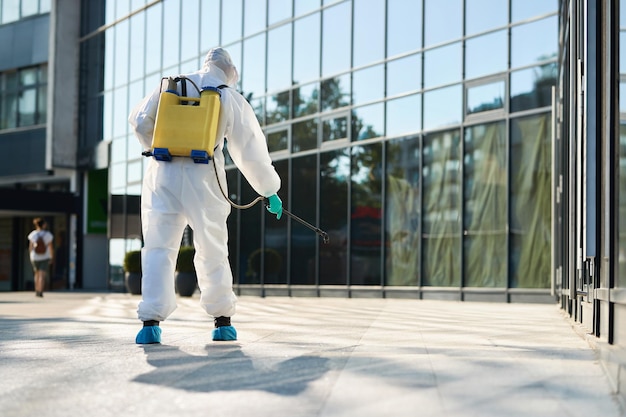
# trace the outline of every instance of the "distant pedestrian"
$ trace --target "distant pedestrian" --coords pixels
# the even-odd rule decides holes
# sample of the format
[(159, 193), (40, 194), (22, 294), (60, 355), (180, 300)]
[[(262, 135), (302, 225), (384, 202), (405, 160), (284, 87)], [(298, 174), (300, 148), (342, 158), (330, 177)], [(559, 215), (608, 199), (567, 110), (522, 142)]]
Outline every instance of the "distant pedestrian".
[(54, 263), (54, 259), (53, 234), (47, 230), (47, 222), (41, 218), (36, 218), (33, 222), (35, 229), (28, 234), (30, 258), (34, 273), (34, 284), (37, 297), (43, 297), (43, 292), (45, 288), (49, 266)]

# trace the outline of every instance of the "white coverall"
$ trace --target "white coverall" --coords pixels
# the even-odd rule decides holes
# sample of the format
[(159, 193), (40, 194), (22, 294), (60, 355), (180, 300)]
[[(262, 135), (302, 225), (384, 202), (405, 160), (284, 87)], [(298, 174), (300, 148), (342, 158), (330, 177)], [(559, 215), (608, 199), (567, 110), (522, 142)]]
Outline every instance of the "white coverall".
[[(142, 250), (142, 299), (138, 307), (138, 318), (143, 321), (164, 321), (176, 308), (175, 283), (174, 279), (175, 267), (183, 232), (187, 224), (192, 228), (196, 254), (194, 260), (201, 296), (200, 303), (209, 315), (230, 317), (234, 315), (237, 300), (232, 288), (233, 278), (228, 259), (227, 232), (227, 220), (231, 207), (220, 191), (212, 164), (216, 165), (222, 188), (228, 196), (223, 152), (224, 138), (228, 139), (228, 151), (234, 162), (256, 192), (267, 197), (277, 193), (282, 183), (271, 162), (265, 137), (252, 108), (242, 95), (231, 88), (221, 88), (221, 106), (214, 157), (208, 164), (194, 163), (191, 158), (175, 157), (169, 162), (150, 159), (143, 181), (141, 205), (142, 228), (145, 245)], [(214, 48), (207, 54), (202, 70), (184, 75), (199, 87), (227, 85), (234, 88), (239, 77), (228, 53), (220, 48)], [(167, 80), (163, 80), (164, 85), (156, 89), (132, 110), (129, 121), (144, 149), (151, 149), (152, 137), (160, 92), (167, 90)], [(199, 96), (191, 83), (187, 82), (187, 96)], [(181, 93), (180, 82), (177, 91)]]

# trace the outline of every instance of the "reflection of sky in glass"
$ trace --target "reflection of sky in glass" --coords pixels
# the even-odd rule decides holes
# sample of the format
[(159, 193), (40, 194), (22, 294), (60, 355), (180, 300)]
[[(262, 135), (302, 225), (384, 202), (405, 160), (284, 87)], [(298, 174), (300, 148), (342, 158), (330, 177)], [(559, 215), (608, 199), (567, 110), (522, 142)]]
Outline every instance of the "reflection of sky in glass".
[(493, 83), (470, 88), (467, 89), (467, 111), (469, 114), (489, 110), (500, 108), (504, 107), (505, 81), (501, 81), (499, 82)]
[(425, 18), (424, 17), (425, 33), (425, 46), (428, 46), (462, 37), (463, 17), (463, 0), (424, 0)]
[(385, 24), (385, 0), (354, 0), (354, 35), (353, 66), (358, 67), (384, 58)]
[[(247, 36), (265, 29), (266, 3), (265, 1), (252, 1), (246, 0), (244, 4), (245, 9), (244, 30), (244, 36)], [(249, 18), (250, 16), (254, 16), (254, 18)]]
[(554, 16), (549, 18), (523, 25), (511, 28), (511, 64), (512, 68), (526, 65), (557, 56), (558, 46), (558, 17)]
[(267, 83), (267, 91), (273, 91), (279, 89), (288, 88), (291, 84), (291, 56), (291, 24), (287, 24), (278, 27), (268, 32)]
[(294, 57), (293, 82), (298, 83), (307, 81), (319, 77), (320, 33), (320, 14), (316, 13), (294, 22)]
[(387, 136), (391, 137), (421, 130), (421, 95), (417, 94), (410, 96), (404, 97), (387, 102)]
[(462, 56), (461, 41), (453, 44), (424, 52), (424, 87), (427, 88), (453, 82), (460, 81), (462, 77)]
[[(516, 71), (511, 73), (510, 96), (514, 97), (518, 95), (529, 93), (536, 89), (537, 81), (543, 76), (555, 76), (556, 64), (552, 64), (543, 69), (540, 67), (529, 68), (524, 70)], [(544, 70), (548, 73), (543, 74)]]
[(512, 22), (514, 22), (550, 13), (558, 12), (558, 6), (559, 0), (512, 0), (511, 10)]
[(244, 65), (241, 77), (242, 88), (245, 95), (252, 93), (254, 97), (257, 97), (265, 92), (265, 32), (244, 41)]
[(295, 4), (295, 16), (297, 16), (305, 13), (320, 7), (320, 0), (298, 0), (294, 2)]
[(424, 93), (424, 130), (428, 130), (444, 126), (460, 123), (462, 116), (462, 85), (456, 85)]
[(353, 72), (353, 104), (357, 104), (382, 99), (384, 96), (384, 67), (382, 64), (362, 70)]
[(422, 6), (420, 1), (410, 0), (387, 0), (387, 15), (388, 20), (387, 29), (387, 55), (391, 56), (421, 48), (422, 44)]
[(362, 126), (359, 132), (353, 132), (352, 140), (361, 140), (384, 135), (384, 102), (372, 105), (356, 108), (353, 111), (353, 118), (356, 117), (362, 125)]
[(620, 96), (619, 103), (620, 113), (626, 113), (626, 85), (625, 81), (620, 83), (619, 98)]
[[(271, 25), (282, 20), (290, 18), (292, 15), (292, 0), (269, 0), (268, 24)], [(255, 2), (264, 3), (264, 1), (259, 2), (258, 0)]]
[(416, 54), (407, 57), (387, 62), (387, 96), (393, 96), (408, 91), (419, 90), (421, 87), (421, 54)]
[(230, 0), (222, 3), (222, 22), (228, 22), (228, 24), (221, 25), (222, 31), (222, 35), (221, 42), (223, 46), (241, 37), (242, 33), (242, 0)]
[(501, 0), (466, 0), (466, 34), (468, 35), (506, 25), (508, 22), (508, 2)]
[[(298, 117), (318, 112), (319, 86), (318, 82), (307, 85), (301, 86), (296, 90), (294, 90), (294, 98), (293, 96), (294, 104), (294, 117)], [(299, 97), (295, 97), (296, 92)], [(300, 101), (296, 105), (296, 100)]]
[(335, 6), (331, 7), (323, 11), (322, 74), (324, 76), (335, 74), (349, 69), (351, 61), (349, 52), (351, 48), (351, 2), (345, 2)]
[(619, 47), (619, 61), (620, 73), (626, 73), (626, 32), (620, 32)]
[(503, 30), (478, 37), (466, 40), (466, 78), (473, 78), (496, 73), (506, 71), (508, 62), (508, 56), (507, 52), (508, 40), (507, 31)]

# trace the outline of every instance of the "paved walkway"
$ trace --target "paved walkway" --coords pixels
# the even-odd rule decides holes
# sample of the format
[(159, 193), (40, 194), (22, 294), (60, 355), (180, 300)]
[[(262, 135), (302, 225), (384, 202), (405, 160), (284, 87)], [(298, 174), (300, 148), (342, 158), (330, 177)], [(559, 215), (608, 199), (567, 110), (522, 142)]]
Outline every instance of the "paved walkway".
[(199, 306), (197, 293), (193, 298), (179, 298), (179, 306), (170, 319), (163, 323), (163, 344), (139, 346), (133, 343), (140, 326), (135, 311), (140, 297), (118, 293), (47, 292), (42, 300), (30, 292), (0, 293), (0, 417), (94, 416), (99, 417), (215, 416), (286, 417), (452, 416), (509, 417), (592, 416), (615, 417), (622, 414), (595, 353), (582, 334), (555, 305), (511, 304), (385, 299), (291, 298), (241, 297), (233, 323), (240, 333), (238, 342), (211, 342), (210, 335), (211, 322)]

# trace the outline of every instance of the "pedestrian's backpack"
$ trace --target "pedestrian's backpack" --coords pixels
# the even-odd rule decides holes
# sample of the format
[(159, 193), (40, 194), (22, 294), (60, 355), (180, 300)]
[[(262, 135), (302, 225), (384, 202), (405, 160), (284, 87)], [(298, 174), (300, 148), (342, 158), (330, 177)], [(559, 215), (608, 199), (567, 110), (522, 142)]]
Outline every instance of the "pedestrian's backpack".
[(38, 254), (42, 254), (46, 253), (46, 245), (41, 233), (40, 233), (34, 246), (34, 252)]

